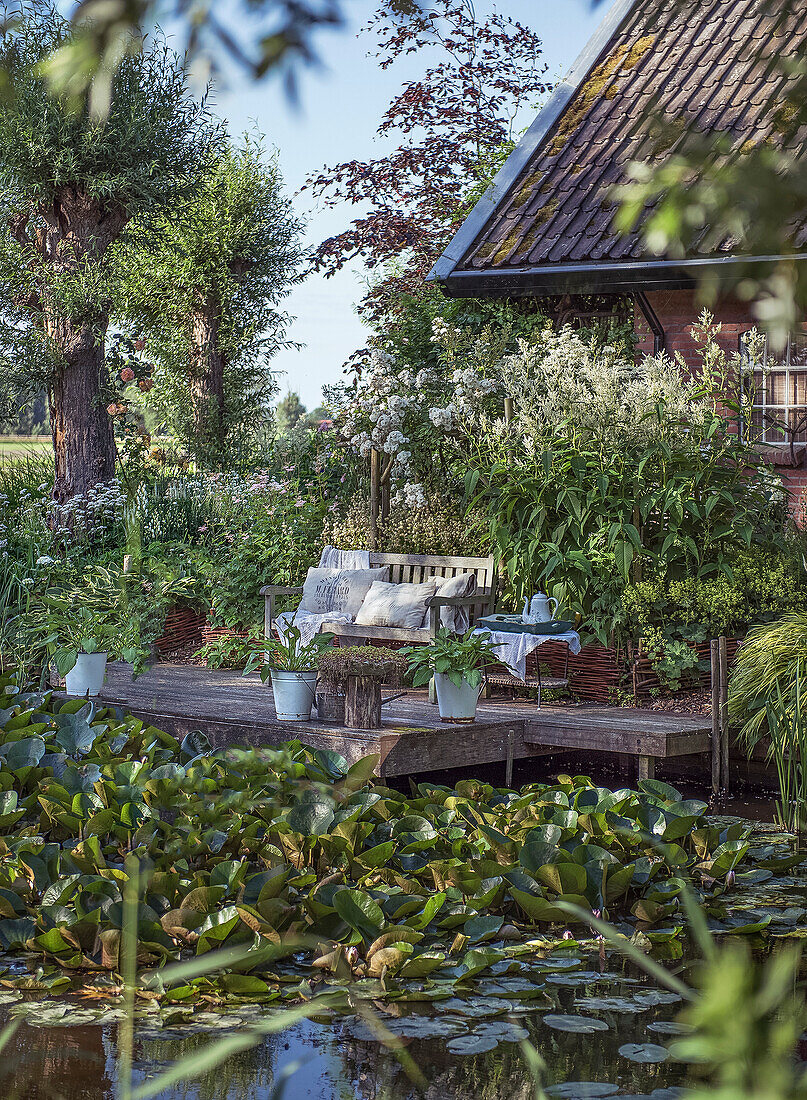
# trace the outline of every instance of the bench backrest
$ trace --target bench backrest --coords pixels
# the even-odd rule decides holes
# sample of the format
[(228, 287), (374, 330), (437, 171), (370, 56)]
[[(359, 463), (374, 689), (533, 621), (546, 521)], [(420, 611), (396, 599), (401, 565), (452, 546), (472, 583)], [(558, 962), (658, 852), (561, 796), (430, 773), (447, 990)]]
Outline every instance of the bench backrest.
[(462, 573), (474, 573), (477, 581), (477, 593), (480, 597), (479, 604), (468, 608), (469, 620), (472, 626), (478, 616), (492, 612), (495, 598), (496, 570), (494, 556), (482, 557), (458, 556), (412, 555), (370, 552), (370, 567), (388, 566), (392, 583), (421, 583), (433, 576), (451, 578)]
[(433, 576), (451, 578), (459, 574), (469, 572), (476, 576), (478, 588), (488, 594), (492, 593), (495, 580), (495, 560), (493, 556), (485, 557), (411, 555), (370, 552), (370, 567), (385, 566), (389, 568), (391, 583), (421, 583)]

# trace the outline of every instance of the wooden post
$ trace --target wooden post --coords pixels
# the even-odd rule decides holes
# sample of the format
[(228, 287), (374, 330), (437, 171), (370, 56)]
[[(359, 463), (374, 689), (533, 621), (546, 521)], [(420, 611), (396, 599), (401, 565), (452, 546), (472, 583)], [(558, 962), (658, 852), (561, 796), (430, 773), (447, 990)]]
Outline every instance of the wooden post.
[(726, 636), (721, 636), (719, 640), (719, 681), (720, 695), (719, 708), (720, 730), (721, 776), (721, 786), (727, 796), (729, 791), (729, 731), (728, 708), (728, 674), (727, 641)]
[(512, 789), (514, 750), (514, 745), (515, 731), (510, 728), (507, 733), (507, 748), (506, 763), (505, 786)]
[(372, 550), (378, 550), (379, 517), (381, 502), (381, 463), (382, 457), (381, 452), (374, 448), (370, 453), (370, 541)]
[(393, 463), (393, 458), (390, 456), (380, 475), (380, 521), (382, 529), (385, 521), (389, 518), (391, 500), (391, 478)]
[(509, 397), (504, 397), (504, 415), (505, 423), (507, 424), (511, 423), (513, 416), (513, 399)]
[(357, 729), (374, 729), (381, 728), (381, 683), (378, 678), (371, 676), (348, 676), (347, 681), (345, 703), (345, 727)]
[(655, 757), (644, 755), (638, 755), (638, 780), (654, 779), (655, 775)]
[(710, 639), (711, 686), (711, 704), (712, 708), (711, 727), (711, 783), (713, 796), (717, 796), (720, 790), (722, 765), (721, 756), (720, 723), (720, 692), (719, 639)]

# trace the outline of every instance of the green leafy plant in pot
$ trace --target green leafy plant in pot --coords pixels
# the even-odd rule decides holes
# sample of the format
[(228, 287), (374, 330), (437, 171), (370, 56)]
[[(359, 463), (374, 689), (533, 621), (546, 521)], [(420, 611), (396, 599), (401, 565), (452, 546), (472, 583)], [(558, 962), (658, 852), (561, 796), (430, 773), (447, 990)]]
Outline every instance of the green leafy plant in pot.
[(475, 633), (472, 629), (462, 636), (455, 635), (445, 628), (439, 628), (432, 645), (408, 647), (399, 651), (408, 658), (413, 687), (422, 686), (434, 677), (440, 716), (443, 722), (471, 722), (475, 719), (477, 703), (482, 688), (484, 668), (499, 661), (491, 642), (489, 633)]
[(45, 644), (59, 676), (64, 677), (66, 694), (74, 696), (95, 696), (100, 692), (104, 679), (108, 659), (118, 657), (134, 662), (135, 646), (127, 645), (126, 629), (113, 614), (101, 615), (86, 607), (80, 607), (71, 613), (51, 608), (47, 615), (49, 632)]
[(264, 682), (271, 677), (277, 719), (281, 721), (309, 721), (316, 693), (317, 675), (317, 660), (320, 653), (332, 644), (334, 635), (329, 633), (315, 635), (310, 642), (303, 644), (299, 628), (292, 622), (285, 628), (283, 639), (266, 639), (255, 643), (245, 665), (243, 676), (258, 669)]

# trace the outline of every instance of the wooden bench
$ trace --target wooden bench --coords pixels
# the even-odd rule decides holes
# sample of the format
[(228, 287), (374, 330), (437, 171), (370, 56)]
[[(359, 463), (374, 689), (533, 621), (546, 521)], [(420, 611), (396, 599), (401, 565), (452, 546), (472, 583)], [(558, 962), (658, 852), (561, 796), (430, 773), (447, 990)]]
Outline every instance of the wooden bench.
[[(438, 629), (440, 608), (447, 606), (467, 608), (471, 627), (479, 617), (492, 612), (494, 608), (496, 575), (494, 557), (410, 555), (370, 552), (370, 567), (389, 567), (389, 578), (392, 583), (422, 583), (432, 577), (451, 578), (462, 573), (474, 573), (477, 581), (477, 591), (469, 597), (433, 597), (429, 607), (429, 627), (410, 630), (396, 627), (360, 626), (350, 623), (323, 623), (321, 629), (353, 644), (363, 641), (375, 643), (380, 642), (428, 643), (435, 635)], [(268, 585), (259, 589), (265, 600), (265, 636), (270, 638), (275, 614), (275, 602), (278, 597), (302, 594), (302, 587)]]

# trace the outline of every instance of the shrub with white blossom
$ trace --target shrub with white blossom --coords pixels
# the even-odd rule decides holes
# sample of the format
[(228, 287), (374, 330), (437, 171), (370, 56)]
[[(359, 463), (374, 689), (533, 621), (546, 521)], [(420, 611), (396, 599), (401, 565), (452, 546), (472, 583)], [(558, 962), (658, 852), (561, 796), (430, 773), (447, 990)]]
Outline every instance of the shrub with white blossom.
[(477, 335), (437, 317), (433, 321), (432, 340), (436, 353), (432, 362), (416, 370), (404, 359), (377, 345), (358, 369), (355, 388), (342, 390), (336, 416), (344, 439), (359, 459), (367, 459), (374, 448), (387, 457), (386, 464), (390, 474), (393, 502), (417, 509), (426, 505), (428, 489), (462, 481), (456, 475), (455, 462), (467, 449), (468, 441), (483, 410), (501, 405), (499, 383), (494, 374), (496, 364), (502, 359), (510, 341), (510, 330), (489, 328)]

